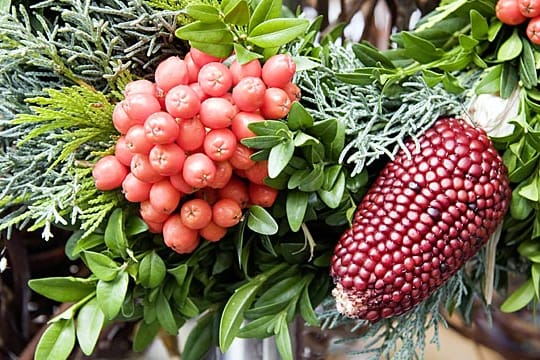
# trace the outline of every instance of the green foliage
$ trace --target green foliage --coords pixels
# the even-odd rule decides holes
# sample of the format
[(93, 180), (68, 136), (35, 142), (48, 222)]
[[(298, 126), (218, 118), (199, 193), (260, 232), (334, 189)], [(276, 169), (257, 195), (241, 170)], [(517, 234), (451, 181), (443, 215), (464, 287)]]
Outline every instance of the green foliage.
[(306, 19), (284, 17), (282, 13), (282, 0), (264, 0), (257, 2), (242, 0), (227, 0), (220, 3), (210, 3), (190, 2), (185, 9), (185, 13), (194, 21), (176, 30), (175, 35), (181, 39), (188, 40), (191, 46), (217, 57), (228, 57), (234, 49), (239, 62), (245, 63), (256, 58), (268, 57), (278, 52), (281, 47), (303, 35), (310, 22)]

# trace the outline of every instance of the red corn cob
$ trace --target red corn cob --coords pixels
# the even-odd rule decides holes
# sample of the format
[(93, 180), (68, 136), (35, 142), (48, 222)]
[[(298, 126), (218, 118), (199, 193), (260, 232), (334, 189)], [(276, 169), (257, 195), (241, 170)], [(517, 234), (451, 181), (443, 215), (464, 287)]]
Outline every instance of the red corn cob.
[(460, 119), (441, 118), (419, 139), (418, 144), (410, 140), (406, 145), (411, 155), (402, 150), (397, 154), (395, 160), (387, 164), (359, 206), (354, 217), (352, 227), (344, 233), (335, 248), (330, 271), (336, 285), (333, 294), (336, 299), (338, 310), (348, 317), (366, 319), (372, 322), (404, 313), (425, 299), (439, 287), (485, 244), (503, 218), (508, 208), (511, 194), (506, 167), (483, 130), (474, 127)]

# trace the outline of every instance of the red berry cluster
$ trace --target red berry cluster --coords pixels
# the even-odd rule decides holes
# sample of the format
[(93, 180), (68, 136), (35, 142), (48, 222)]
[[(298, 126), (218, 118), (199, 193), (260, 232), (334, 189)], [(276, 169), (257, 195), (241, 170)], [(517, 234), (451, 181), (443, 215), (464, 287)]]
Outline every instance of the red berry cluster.
[(251, 204), (267, 207), (272, 205), (278, 195), (276, 190), (263, 183), (268, 174), (267, 161), (252, 161), (253, 150), (240, 143), (243, 138), (256, 136), (248, 127), (251, 122), (284, 118), (288, 113), (292, 102), (299, 99), (300, 90), (292, 81), (297, 66), (289, 55), (281, 54), (271, 57), (262, 65), (257, 59), (241, 65), (233, 58), (224, 61), (192, 48), (184, 59), (174, 56), (162, 61), (156, 69), (153, 82), (146, 80), (135, 80), (126, 85), (124, 92), (125, 98), (115, 106), (112, 119), (115, 127), (121, 134), (116, 144), (114, 155), (105, 156), (96, 163), (93, 172), (96, 187), (101, 190), (111, 190), (121, 187), (127, 201), (140, 203), (140, 214), (153, 233), (163, 233), (165, 244), (180, 254), (192, 252), (203, 238), (209, 241), (218, 241), (226, 234), (227, 228), (236, 225), (242, 217), (242, 209)]
[(522, 24), (528, 21), (526, 29), (526, 35), (533, 44), (540, 44), (540, 0), (498, 0), (496, 7), (496, 15), (499, 20), (505, 24), (514, 26)]

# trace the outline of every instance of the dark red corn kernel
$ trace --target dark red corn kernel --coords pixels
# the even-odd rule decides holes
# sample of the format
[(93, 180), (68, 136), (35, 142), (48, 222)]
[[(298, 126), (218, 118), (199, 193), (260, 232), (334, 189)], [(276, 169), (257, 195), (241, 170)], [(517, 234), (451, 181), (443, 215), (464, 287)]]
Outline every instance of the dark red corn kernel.
[(511, 192), (508, 182), (507, 173), (500, 157), (483, 131), (468, 124), (461, 119), (439, 119), (417, 142), (409, 141), (405, 144), (412, 156), (400, 150), (393, 161), (387, 165), (359, 205), (351, 229), (345, 232), (336, 246), (332, 260), (331, 274), (336, 282), (334, 293), (339, 311), (350, 317), (375, 321), (404, 313), (430, 295), (461, 267), (487, 240), (501, 221), (509, 205)]

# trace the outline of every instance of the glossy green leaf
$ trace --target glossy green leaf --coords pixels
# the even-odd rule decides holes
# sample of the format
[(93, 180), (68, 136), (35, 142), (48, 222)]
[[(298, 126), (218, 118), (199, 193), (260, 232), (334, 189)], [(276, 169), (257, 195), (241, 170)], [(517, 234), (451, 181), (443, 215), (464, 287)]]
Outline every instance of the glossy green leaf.
[(140, 263), (138, 271), (138, 279), (143, 286), (150, 288), (154, 288), (160, 285), (164, 279), (166, 274), (166, 266), (164, 262), (158, 254), (154, 251), (153, 251), (144, 256)]
[(297, 102), (293, 102), (290, 109), (287, 119), (288, 126), (292, 130), (304, 129), (309, 128), (313, 125), (314, 121), (313, 117), (310, 112), (307, 111), (304, 106)]
[(34, 357), (35, 360), (63, 360), (68, 358), (74, 347), (75, 343), (75, 328), (73, 319), (65, 320), (64, 319), (55, 322), (49, 325), (41, 337), (36, 349)]
[(244, 313), (251, 305), (257, 292), (266, 278), (261, 277), (257, 277), (238, 288), (228, 300), (224, 308), (221, 319), (219, 329), (219, 346), (224, 353), (229, 348), (237, 334), (244, 319)]
[[(247, 25), (249, 21), (250, 17), (250, 10), (247, 1), (243, 0), (232, 0), (230, 1), (222, 1), (222, 5), (225, 15), (223, 20), (227, 23), (238, 25)], [(223, 7), (223, 5), (227, 3), (231, 4), (228, 6)]]
[(216, 315), (215, 312), (208, 312), (198, 320), (195, 326), (190, 331), (183, 348), (182, 357), (183, 360), (198, 360), (203, 359), (210, 349), (212, 345), (213, 335), (214, 329), (212, 325)]
[(148, 230), (148, 226), (140, 217), (136, 216), (131, 216), (127, 219), (126, 224), (126, 229), (125, 231), (128, 238), (145, 232)]
[(93, 298), (84, 305), (79, 311), (77, 316), (76, 329), (77, 340), (82, 351), (85, 355), (90, 356), (93, 352), (104, 324), (105, 322), (105, 317), (98, 304), (96, 298)]
[(527, 39), (522, 39), (523, 46), (523, 50), (520, 59), (519, 65), (519, 69), (520, 79), (526, 88), (534, 88), (538, 83), (538, 78), (536, 66), (536, 62), (533, 48)]
[(274, 135), (261, 135), (259, 136), (251, 137), (242, 139), (241, 142), (245, 146), (258, 149), (262, 149), (271, 148), (283, 142), (286, 139), (282, 136)]
[(344, 172), (340, 172), (339, 176), (333, 187), (329, 190), (322, 189), (318, 191), (318, 194), (321, 199), (329, 208), (334, 209), (338, 207), (343, 197), (345, 191), (346, 179)]
[(186, 317), (187, 318), (194, 318), (199, 315), (200, 311), (196, 304), (188, 297), (186, 297), (185, 301), (179, 309), (180, 313)]
[(494, 94), (499, 92), (500, 88), (500, 79), (502, 71), (502, 64), (499, 64), (488, 69), (484, 72), (482, 78), (476, 86), (475, 91), (478, 94)]
[(299, 295), (305, 285), (305, 282), (300, 275), (297, 275), (284, 278), (271, 286), (264, 292), (260, 296), (255, 302), (254, 307), (264, 306), (277, 303), (287, 303), (297, 295)]
[(247, 225), (249, 228), (257, 233), (265, 235), (272, 235), (277, 233), (278, 229), (278, 225), (275, 219), (262, 206), (254, 205), (250, 207), (247, 220)]
[(286, 204), (286, 208), (287, 218), (291, 230), (295, 232), (299, 230), (301, 226), (304, 221), (304, 217), (306, 213), (308, 202), (309, 194), (301, 191), (294, 190), (287, 192)]
[(126, 256), (127, 242), (126, 235), (124, 229), (124, 218), (122, 210), (123, 209), (117, 208), (111, 214), (108, 220), (107, 225), (105, 230), (104, 239), (105, 243), (109, 249), (114, 255), (119, 256)]
[(488, 30), (488, 40), (489, 42), (493, 42), (499, 33), (501, 29), (504, 25), (502, 22), (498, 21), (493, 21)]
[(187, 264), (181, 264), (173, 268), (167, 270), (167, 272), (173, 276), (174, 276), (178, 285), (182, 285), (183, 284), (186, 277), (188, 268)]
[(335, 139), (338, 127), (336, 119), (326, 119), (328, 120), (317, 121), (313, 126), (305, 131), (314, 136), (324, 143), (331, 144), (334, 139)]
[(461, 34), (459, 37), (459, 41), (460, 45), (464, 50), (468, 51), (472, 50), (479, 44), (478, 40), (472, 37), (465, 35)]
[(503, 66), (500, 79), (500, 97), (504, 99), (509, 98), (514, 90), (518, 84), (518, 69), (514, 65), (509, 62), (505, 62)]
[(381, 51), (369, 43), (365, 41), (361, 42), (362, 43), (353, 44), (352, 48), (355, 55), (365, 67), (375, 67), (382, 66), (388, 68), (395, 68), (395, 67), (391, 60), (386, 57)]
[(518, 57), (522, 53), (523, 45), (520, 36), (516, 28), (510, 37), (509, 37), (502, 43), (497, 52), (497, 60), (503, 62), (509, 61)]
[(314, 310), (311, 301), (309, 294), (309, 289), (306, 285), (302, 291), (301, 296), (299, 300), (299, 307), (300, 313), (305, 322), (310, 326), (319, 326), (320, 323)]
[(294, 144), (292, 140), (288, 140), (280, 143), (273, 147), (270, 151), (268, 162), (268, 176), (271, 178), (276, 178), (285, 168), (294, 154)]
[(421, 63), (426, 63), (437, 60), (444, 56), (444, 51), (435, 47), (431, 42), (409, 32), (402, 32), (401, 36), (404, 46), (407, 50), (407, 54), (413, 59)]
[(219, 43), (212, 43), (202, 42), (190, 41), (190, 45), (195, 48), (207, 54), (220, 58), (225, 58), (229, 56), (233, 50), (233, 46), (232, 42), (226, 41)]
[(508, 313), (517, 311), (523, 308), (529, 304), (533, 300), (536, 292), (531, 278), (524, 283), (506, 299), (503, 303), (500, 308), (502, 312)]
[(268, 337), (274, 334), (273, 330), (275, 326), (276, 318), (275, 314), (272, 314), (259, 317), (249, 322), (241, 328), (237, 336), (240, 338), (248, 338), (263, 339)]
[(299, 185), (299, 190), (306, 192), (312, 192), (320, 190), (324, 184), (325, 178), (324, 174), (323, 165), (319, 164), (314, 164), (312, 171), (305, 177)]
[(450, 92), (456, 94), (462, 93), (462, 92), (466, 90), (460, 85), (458, 80), (455, 76), (450, 74), (451, 73), (445, 73), (445, 77), (443, 78), (442, 83), (445, 89)]
[(104, 244), (104, 235), (100, 234), (92, 233), (86, 237), (78, 240), (72, 251), (72, 256), (77, 256), (85, 250), (89, 250)]
[(230, 43), (232, 47), (233, 40), (233, 36), (231, 32), (222, 21), (208, 24), (200, 21), (196, 21), (186, 25), (185, 25), (176, 30), (175, 35), (179, 38), (184, 40), (193, 41), (197, 43), (217, 44), (224, 43)]
[(234, 51), (236, 55), (236, 58), (239, 64), (244, 64), (249, 62), (253, 60), (262, 58), (263, 56), (258, 53), (251, 51), (247, 49), (242, 45), (236, 43), (232, 46), (234, 47)]
[(276, 344), (278, 351), (280, 355), (283, 360), (293, 360), (292, 344), (289, 332), (288, 326), (288, 322), (283, 318), (283, 320), (279, 322), (279, 327), (277, 331), (275, 339), (276, 339)]
[(426, 69), (422, 71), (422, 76), (424, 80), (428, 86), (432, 87), (440, 83), (444, 78), (444, 74), (427, 69)]
[(283, 122), (278, 120), (267, 120), (263, 121), (252, 122), (247, 127), (256, 134), (260, 136), (269, 135), (275, 135), (279, 133), (289, 133), (289, 129), (287, 125)]
[(178, 330), (178, 326), (177, 325), (172, 311), (168, 300), (161, 291), (157, 297), (155, 305), (156, 307), (156, 315), (159, 322), (163, 328), (168, 334), (172, 335), (176, 335)]
[(249, 31), (253, 30), (257, 26), (262, 23), (268, 20), (281, 17), (282, 13), (282, 0), (262, 0), (258, 2), (258, 3), (253, 12), (249, 22)]
[(48, 278), (32, 279), (28, 282), (28, 286), (34, 291), (50, 299), (60, 302), (75, 302), (80, 300), (87, 296), (95, 290), (96, 282), (95, 280), (72, 277), (50, 277)]
[(534, 202), (538, 202), (539, 200), (539, 196), (538, 183), (536, 177), (534, 177), (527, 181), (527, 183), (524, 183), (520, 190), (518, 192), (519, 195), (529, 200)]
[(483, 40), (487, 39), (488, 35), (489, 25), (487, 19), (480, 13), (477, 10), (473, 9), (470, 12), (471, 33), (473, 38), (477, 40)]
[(96, 287), (96, 297), (99, 305), (108, 320), (114, 319), (119, 313), (127, 292), (129, 280), (129, 276), (127, 272), (124, 271), (119, 273), (113, 281), (105, 281), (99, 280)]
[(535, 292), (536, 299), (540, 299), (540, 263), (536, 263), (531, 266), (531, 278)]
[(211, 23), (218, 22), (220, 19), (219, 12), (217, 8), (213, 6), (205, 4), (189, 4), (184, 10), (187, 15), (191, 17), (195, 20), (198, 20), (204, 23)]
[(312, 145), (319, 145), (320, 143), (318, 139), (301, 131), (297, 131), (297, 132), (294, 138), (294, 142), (293, 142), (295, 147), (309, 146)]
[(83, 253), (84, 255), (85, 262), (92, 273), (99, 279), (105, 281), (109, 281), (113, 280), (116, 276), (119, 270), (119, 265), (107, 255), (95, 252), (87, 251)]
[(298, 187), (309, 173), (310, 173), (310, 169), (299, 169), (294, 172), (290, 177), (287, 184), (288, 189), (294, 189)]
[(523, 220), (527, 218), (533, 210), (530, 204), (530, 202), (519, 194), (521, 190), (522, 186), (521, 187), (521, 183), (513, 192), (511, 200), (510, 209), (510, 213), (512, 217), (519, 220)]
[(264, 48), (275, 48), (287, 44), (299, 36), (303, 35), (309, 25), (309, 21), (307, 19), (293, 18), (278, 18), (276, 19), (271, 19), (259, 24), (250, 31), (247, 40), (257, 46)]
[(315, 58), (304, 56), (295, 56), (294, 55), (293, 60), (296, 65), (296, 72), (299, 72), (313, 69), (317, 68), (321, 66), (321, 63)]
[(137, 352), (142, 352), (150, 345), (157, 335), (161, 327), (159, 322), (155, 321), (148, 323), (142, 320), (137, 325), (134, 337), (133, 344), (133, 350)]

